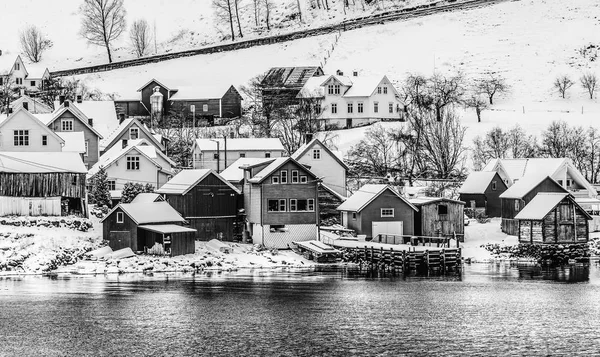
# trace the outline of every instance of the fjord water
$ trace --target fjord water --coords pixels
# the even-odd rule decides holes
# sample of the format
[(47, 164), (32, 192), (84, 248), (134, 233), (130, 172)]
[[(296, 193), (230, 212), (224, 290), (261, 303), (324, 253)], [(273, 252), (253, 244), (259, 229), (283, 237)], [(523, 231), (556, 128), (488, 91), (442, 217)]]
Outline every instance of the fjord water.
[(417, 355), (449, 356), (460, 355), (525, 355), (530, 356), (597, 355), (600, 351), (600, 269), (596, 263), (589, 266), (572, 266), (557, 268), (485, 264), (467, 265), (460, 274), (445, 276), (375, 276), (352, 270), (315, 271), (260, 271), (216, 274), (186, 275), (67, 277), (22, 277), (0, 278), (0, 356), (200, 356), (204, 355), (239, 356), (321, 356), (373, 355), (382, 356)]

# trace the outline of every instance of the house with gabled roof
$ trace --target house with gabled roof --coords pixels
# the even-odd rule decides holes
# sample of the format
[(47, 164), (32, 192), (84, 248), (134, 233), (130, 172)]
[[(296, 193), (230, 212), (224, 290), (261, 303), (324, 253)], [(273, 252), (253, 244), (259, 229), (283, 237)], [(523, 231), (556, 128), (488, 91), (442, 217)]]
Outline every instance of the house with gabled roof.
[(289, 105), (294, 105), (299, 103), (298, 94), (303, 87), (310, 78), (324, 75), (322, 68), (318, 66), (301, 66), (297, 67), (274, 67), (268, 70), (264, 77), (259, 84), (262, 96), (263, 108), (268, 112), (274, 108)]
[(236, 160), (224, 170), (220, 172), (220, 176), (236, 187), (240, 192), (243, 192), (244, 184), (244, 168), (258, 164), (262, 164), (266, 162), (272, 162), (274, 158), (253, 158), (243, 157)]
[(566, 189), (551, 177), (543, 174), (531, 174), (517, 181), (504, 192), (500, 196), (502, 209), (501, 216), (502, 220), (501, 223), (502, 231), (510, 235), (518, 235), (518, 223), (514, 218), (537, 194), (542, 192), (546, 193), (550, 192), (565, 193), (569, 193)]
[(416, 214), (419, 210), (416, 206), (403, 197), (397, 189), (389, 185), (379, 184), (368, 184), (363, 186), (353, 194), (336, 209), (342, 212), (342, 225), (346, 228), (354, 230), (358, 235), (363, 235), (368, 239), (375, 239), (380, 235), (391, 235), (398, 236), (415, 234), (415, 218)]
[(260, 244), (270, 248), (288, 248), (292, 242), (314, 240), (318, 235), (317, 225), (319, 212), (318, 191), (318, 178), (303, 165), (290, 157), (281, 157), (266, 162), (244, 167), (245, 174), (243, 191), (244, 199), (244, 206), (247, 216), (248, 230), (255, 244)]
[(191, 149), (194, 169), (211, 169), (220, 172), (228, 167), (239, 158), (276, 158), (284, 156), (286, 152), (279, 138), (217, 138), (213, 139), (203, 138), (196, 139)]
[(586, 243), (589, 239), (589, 226), (588, 221), (593, 219), (576, 201), (574, 197), (568, 192), (540, 192), (515, 216), (518, 226), (517, 234), (520, 243), (555, 244), (565, 244)]
[(61, 152), (66, 141), (48, 127), (34, 115), (24, 108), (20, 107), (10, 115), (2, 115), (0, 120), (0, 151), (25, 152)]
[(501, 217), (501, 200), (499, 196), (508, 188), (505, 182), (496, 171), (476, 171), (469, 174), (467, 178), (458, 191), (460, 200), (466, 203), (466, 207), (470, 209), (474, 212), (479, 212), (484, 214), (489, 217)]
[(148, 203), (159, 202), (164, 201), (164, 200), (163, 196), (158, 193), (144, 192), (137, 194), (137, 196), (129, 203)]
[(156, 148), (164, 153), (166, 152), (166, 147), (141, 121), (135, 118), (129, 118), (123, 120), (115, 130), (107, 137), (100, 142), (100, 146), (101, 154), (109, 150), (116, 145), (123, 147), (127, 146), (130, 140), (137, 140), (144, 139), (156, 147)]
[(119, 198), (125, 184), (128, 182), (153, 185), (155, 188), (160, 187), (167, 182), (174, 173), (173, 169), (177, 165), (173, 161), (145, 139), (129, 140), (127, 147), (123, 147), (116, 145), (102, 155), (99, 160), (89, 171), (88, 178), (93, 177), (99, 170), (103, 166), (107, 174), (109, 186), (112, 198)]
[(312, 79), (306, 83), (298, 95), (298, 100), (311, 101), (317, 100), (320, 104), (320, 112), (317, 118), (324, 125), (332, 127), (347, 128), (368, 124), (382, 120), (403, 120), (403, 114), (404, 106), (399, 93), (387, 76), (359, 76), (356, 71), (354, 76), (348, 77), (341, 74), (320, 76), (320, 80)]
[(234, 186), (214, 171), (209, 169), (201, 169), (197, 170), (182, 170), (155, 192), (163, 195), (168, 202), (188, 221), (191, 227), (197, 230), (196, 239), (205, 240), (217, 239), (227, 241), (240, 240), (242, 236), (243, 222), (245, 215), (241, 215), (240, 209), (243, 208), (241, 192)]
[[(31, 64), (26, 66), (20, 55), (17, 56), (14, 62), (8, 62), (2, 61), (3, 56), (0, 56), (0, 63), (4, 67), (0, 69), (0, 85), (4, 85), (8, 81), (12, 82), (17, 86), (31, 92), (37, 91), (42, 87), (44, 80), (49, 79), (50, 75), (48, 69), (37, 64)], [(7, 63), (13, 63), (10, 65)]]
[(115, 250), (126, 248), (130, 248), (135, 252), (140, 252), (156, 255), (163, 255), (174, 256), (195, 253), (195, 229), (184, 226), (186, 222), (181, 215), (166, 202), (147, 202), (119, 204), (115, 207), (100, 221), (103, 225), (103, 239), (109, 241), (109, 246)]
[(17, 110), (22, 107), (28, 111), (33, 114), (48, 114), (53, 112), (53, 110), (50, 106), (43, 102), (38, 99), (30, 97), (30, 96), (23, 94), (18, 98), (10, 103), (10, 107), (13, 111), (13, 112)]
[(419, 209), (415, 214), (414, 229), (414, 235), (428, 237), (438, 237), (455, 238), (460, 241), (464, 241), (464, 206), (465, 202), (442, 197), (418, 197), (409, 199), (409, 202)]

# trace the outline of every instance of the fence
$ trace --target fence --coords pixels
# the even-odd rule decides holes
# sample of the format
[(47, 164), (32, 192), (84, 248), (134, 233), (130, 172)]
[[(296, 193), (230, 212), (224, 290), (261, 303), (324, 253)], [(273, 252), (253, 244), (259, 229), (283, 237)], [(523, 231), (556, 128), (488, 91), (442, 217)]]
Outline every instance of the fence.
[(14, 197), (0, 196), (0, 216), (16, 215), (19, 216), (61, 216), (61, 197), (35, 198), (28, 198)]
[(409, 244), (413, 246), (424, 245), (432, 246), (434, 245), (439, 248), (440, 247), (446, 247), (450, 248), (451, 244), (451, 240), (456, 240), (456, 247), (459, 248), (460, 241), (464, 241), (463, 234), (455, 234), (452, 236), (441, 236), (437, 237), (419, 236), (402, 235), (386, 234), (380, 234), (373, 238), (373, 242), (383, 243), (388, 244)]

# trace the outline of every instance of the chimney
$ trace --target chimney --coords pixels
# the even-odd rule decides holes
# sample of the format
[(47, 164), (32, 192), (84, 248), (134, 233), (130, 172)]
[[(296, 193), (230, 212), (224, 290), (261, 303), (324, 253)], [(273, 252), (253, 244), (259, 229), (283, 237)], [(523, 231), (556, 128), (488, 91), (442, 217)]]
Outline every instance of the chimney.
[(119, 116), (119, 124), (122, 124), (125, 119), (125, 115), (124, 113), (120, 113)]
[(336, 72), (337, 75), (342, 76), (344, 75), (343, 71), (342, 71), (338, 69)]
[(122, 148), (126, 148), (128, 145), (128, 141), (127, 139), (123, 139), (122, 142)]
[(354, 77), (358, 77), (358, 71), (353, 71), (353, 75)]
[(89, 118), (88, 120), (88, 124), (93, 127), (93, 118)]
[(22, 101), (24, 102), (22, 104), (24, 109), (28, 110), (28, 104), (30, 104), (26, 101)]
[(82, 103), (82, 95), (78, 94), (76, 97), (77, 104), (78, 103)]
[(59, 105), (62, 105), (65, 101), (65, 95), (59, 95)]
[(69, 107), (70, 103), (70, 101), (68, 100), (66, 100), (63, 102), (64, 106), (65, 107)]
[(308, 143), (313, 140), (313, 133), (306, 133), (305, 136), (305, 143)]
[(8, 109), (8, 114), (12, 114), (13, 113), (13, 109), (14, 108), (10, 107)]

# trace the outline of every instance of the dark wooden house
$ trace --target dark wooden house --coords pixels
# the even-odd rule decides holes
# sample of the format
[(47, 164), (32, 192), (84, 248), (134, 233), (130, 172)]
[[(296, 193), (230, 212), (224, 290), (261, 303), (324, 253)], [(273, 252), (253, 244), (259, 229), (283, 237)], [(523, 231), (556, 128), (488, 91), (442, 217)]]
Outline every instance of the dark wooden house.
[(217, 83), (207, 84), (199, 84), (195, 86), (183, 87), (177, 89), (168, 87), (156, 79), (152, 79), (137, 90), (140, 92), (140, 98), (123, 99), (115, 101), (118, 113), (127, 117), (136, 116), (149, 116), (151, 110), (150, 97), (154, 92), (154, 88), (158, 88), (163, 97), (163, 115), (172, 111), (182, 112), (188, 115), (192, 116), (192, 104), (194, 107), (195, 119), (233, 118), (241, 116), (241, 105), (242, 97), (234, 86)]
[(465, 202), (466, 208), (478, 213), (482, 213), (489, 217), (501, 217), (501, 200), (499, 196), (506, 191), (508, 187), (496, 171), (492, 171), (471, 172), (459, 190), (459, 200)]
[(324, 75), (322, 68), (317, 66), (309, 66), (305, 67), (275, 67), (270, 69), (261, 81), (260, 86), (262, 96), (263, 108), (267, 115), (275, 109), (290, 105), (297, 105), (301, 101), (297, 97), (303, 87), (308, 79), (314, 76), (320, 76)]
[(415, 216), (418, 211), (416, 207), (405, 198), (392, 186), (380, 184), (367, 184), (362, 187), (336, 209), (342, 212), (342, 225), (347, 228), (354, 230), (357, 234), (366, 236), (366, 239), (375, 239), (379, 234), (399, 236), (415, 234)]
[(319, 213), (318, 190), (318, 178), (304, 166), (290, 157), (280, 157), (267, 162), (245, 167), (244, 190), (244, 207), (248, 216), (249, 232), (255, 244), (260, 244), (270, 248), (286, 249), (293, 242), (315, 240), (318, 236), (317, 221)]
[(540, 192), (514, 217), (518, 224), (518, 234), (519, 242), (526, 243), (564, 244), (581, 243), (586, 243), (589, 239), (589, 226), (588, 221), (593, 219), (576, 201), (574, 197), (568, 193), (550, 193)]
[(240, 191), (214, 171), (209, 169), (202, 169), (198, 170), (182, 170), (159, 189), (157, 193), (163, 194), (168, 202), (189, 222), (191, 227), (196, 229), (196, 239), (203, 240), (217, 239), (227, 241), (240, 240), (242, 233), (242, 221), (244, 217), (240, 215), (241, 198)]
[(418, 236), (433, 237), (454, 237), (455, 234), (460, 241), (464, 234), (464, 202), (445, 198), (435, 197), (419, 197), (408, 200), (419, 209), (415, 214), (414, 235)]
[(502, 220), (501, 225), (503, 232), (510, 235), (517, 235), (519, 229), (518, 222), (515, 217), (538, 193), (547, 192), (567, 193), (569, 192), (553, 179), (548, 176), (531, 175), (520, 179), (500, 195), (502, 209), (501, 216)]
[(37, 216), (59, 216), (73, 213), (87, 216), (86, 169), (78, 153), (70, 152), (0, 152), (0, 216), (8, 215)]
[(150, 252), (154, 254), (162, 254), (173, 256), (195, 253), (195, 236), (196, 230), (182, 226), (186, 220), (166, 202), (138, 203), (120, 204), (111, 210), (106, 217), (101, 220), (103, 227), (103, 238), (109, 241), (109, 246), (114, 250), (130, 247), (134, 252)]

